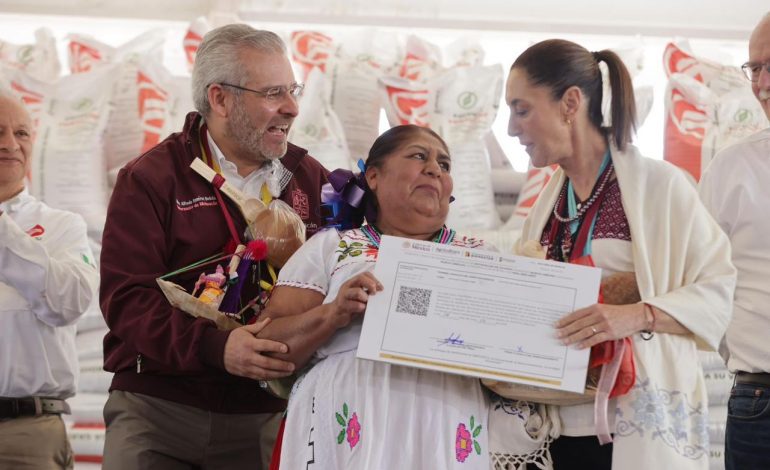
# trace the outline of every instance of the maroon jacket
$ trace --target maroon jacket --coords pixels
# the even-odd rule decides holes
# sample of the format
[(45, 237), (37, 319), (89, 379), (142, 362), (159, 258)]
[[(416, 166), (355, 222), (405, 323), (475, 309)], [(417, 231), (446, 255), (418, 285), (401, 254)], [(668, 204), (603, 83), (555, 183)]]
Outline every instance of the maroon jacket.
[[(146, 153), (126, 165), (120, 172), (108, 209), (101, 255), (101, 308), (110, 330), (104, 341), (104, 369), (115, 373), (110, 389), (144, 394), (211, 411), (225, 413), (275, 412), (285, 408), (285, 402), (263, 392), (256, 381), (231, 375), (224, 370), (224, 348), (229, 332), (217, 330), (213, 322), (198, 318), (171, 307), (156, 283), (156, 278), (220, 252), (229, 239), (229, 231), (211, 185), (189, 168), (191, 161), (200, 156), (198, 132), (201, 116), (191, 112), (187, 117), (183, 132), (173, 134)], [(280, 161), (293, 175), (279, 198), (295, 209), (305, 222), (309, 237), (323, 225), (320, 210), (320, 191), (328, 172), (303, 149), (289, 144), (288, 152)], [(190, 292), (201, 271), (193, 271), (171, 278)], [(246, 224), (237, 207), (224, 197), (239, 234), (245, 233)]]

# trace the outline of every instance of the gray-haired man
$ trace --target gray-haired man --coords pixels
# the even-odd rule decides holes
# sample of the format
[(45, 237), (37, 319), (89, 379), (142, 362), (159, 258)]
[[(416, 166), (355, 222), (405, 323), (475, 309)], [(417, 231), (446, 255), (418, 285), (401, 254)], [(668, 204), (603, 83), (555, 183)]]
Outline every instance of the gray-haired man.
[[(107, 426), (104, 465), (105, 469), (267, 468), (278, 422), (277, 413), (285, 408), (285, 402), (263, 392), (256, 381), (290, 375), (294, 365), (269, 357), (263, 353), (285, 350), (286, 345), (254, 336), (265, 325), (259, 322), (229, 331), (218, 330), (214, 323), (172, 308), (156, 285), (156, 278), (223, 251), (244, 233), (247, 224), (231, 202), (219, 199), (211, 186), (188, 167), (198, 157), (244, 192), (255, 197), (282, 199), (299, 214), (311, 236), (320, 226), (320, 186), (326, 182), (327, 171), (304, 150), (287, 142), (287, 132), (298, 112), (297, 98), (302, 88), (295, 80), (282, 40), (272, 32), (256, 30), (246, 25), (229, 25), (208, 32), (198, 50), (193, 75), (193, 96), (198, 113), (189, 113), (183, 132), (171, 136), (121, 169), (110, 204), (103, 240), (101, 306), (110, 330), (104, 341), (105, 370), (116, 372), (104, 413)], [(191, 292), (201, 270), (194, 270), (173, 279)], [(253, 293), (259, 279), (248, 274), (244, 291)], [(243, 306), (252, 298), (241, 296)]]

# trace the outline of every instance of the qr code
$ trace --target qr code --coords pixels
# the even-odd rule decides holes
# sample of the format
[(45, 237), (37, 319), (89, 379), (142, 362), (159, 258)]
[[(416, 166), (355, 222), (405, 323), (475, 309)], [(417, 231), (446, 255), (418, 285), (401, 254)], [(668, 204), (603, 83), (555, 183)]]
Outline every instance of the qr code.
[(401, 313), (406, 313), (414, 315), (427, 316), (430, 301), (430, 297), (432, 292), (430, 289), (411, 288), (402, 286), (400, 289), (396, 308), (396, 312)]

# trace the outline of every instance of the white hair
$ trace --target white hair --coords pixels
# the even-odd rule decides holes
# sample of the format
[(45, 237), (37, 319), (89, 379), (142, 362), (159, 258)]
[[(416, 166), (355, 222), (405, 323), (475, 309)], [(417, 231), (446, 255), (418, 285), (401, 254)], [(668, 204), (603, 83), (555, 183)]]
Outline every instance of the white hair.
[[(211, 107), (208, 97), (208, 87), (213, 83), (229, 83), (242, 86), (249, 80), (238, 54), (245, 48), (252, 48), (261, 52), (286, 54), (286, 46), (278, 35), (270, 31), (255, 29), (245, 24), (230, 24), (215, 29), (206, 34), (197, 51), (192, 74), (192, 91), (195, 108), (205, 117), (210, 113)], [(234, 88), (233, 93), (241, 92)]]
[(29, 110), (21, 95), (15, 91), (11, 89), (6, 86), (0, 85), (0, 100), (6, 100), (17, 103), (26, 115), (29, 120), (32, 121), (32, 118)]

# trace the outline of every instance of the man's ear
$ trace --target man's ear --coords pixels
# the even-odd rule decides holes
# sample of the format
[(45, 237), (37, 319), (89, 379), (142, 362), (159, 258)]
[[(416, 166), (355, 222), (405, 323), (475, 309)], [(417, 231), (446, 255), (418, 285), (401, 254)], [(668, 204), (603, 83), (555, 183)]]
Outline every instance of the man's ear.
[(214, 83), (207, 88), (207, 93), (212, 113), (222, 117), (227, 117), (228, 113), (228, 97), (221, 85)]
[(566, 122), (567, 121), (574, 121), (580, 107), (584, 99), (583, 93), (578, 86), (571, 86), (566, 90), (562, 96), (560, 105), (562, 114)]

